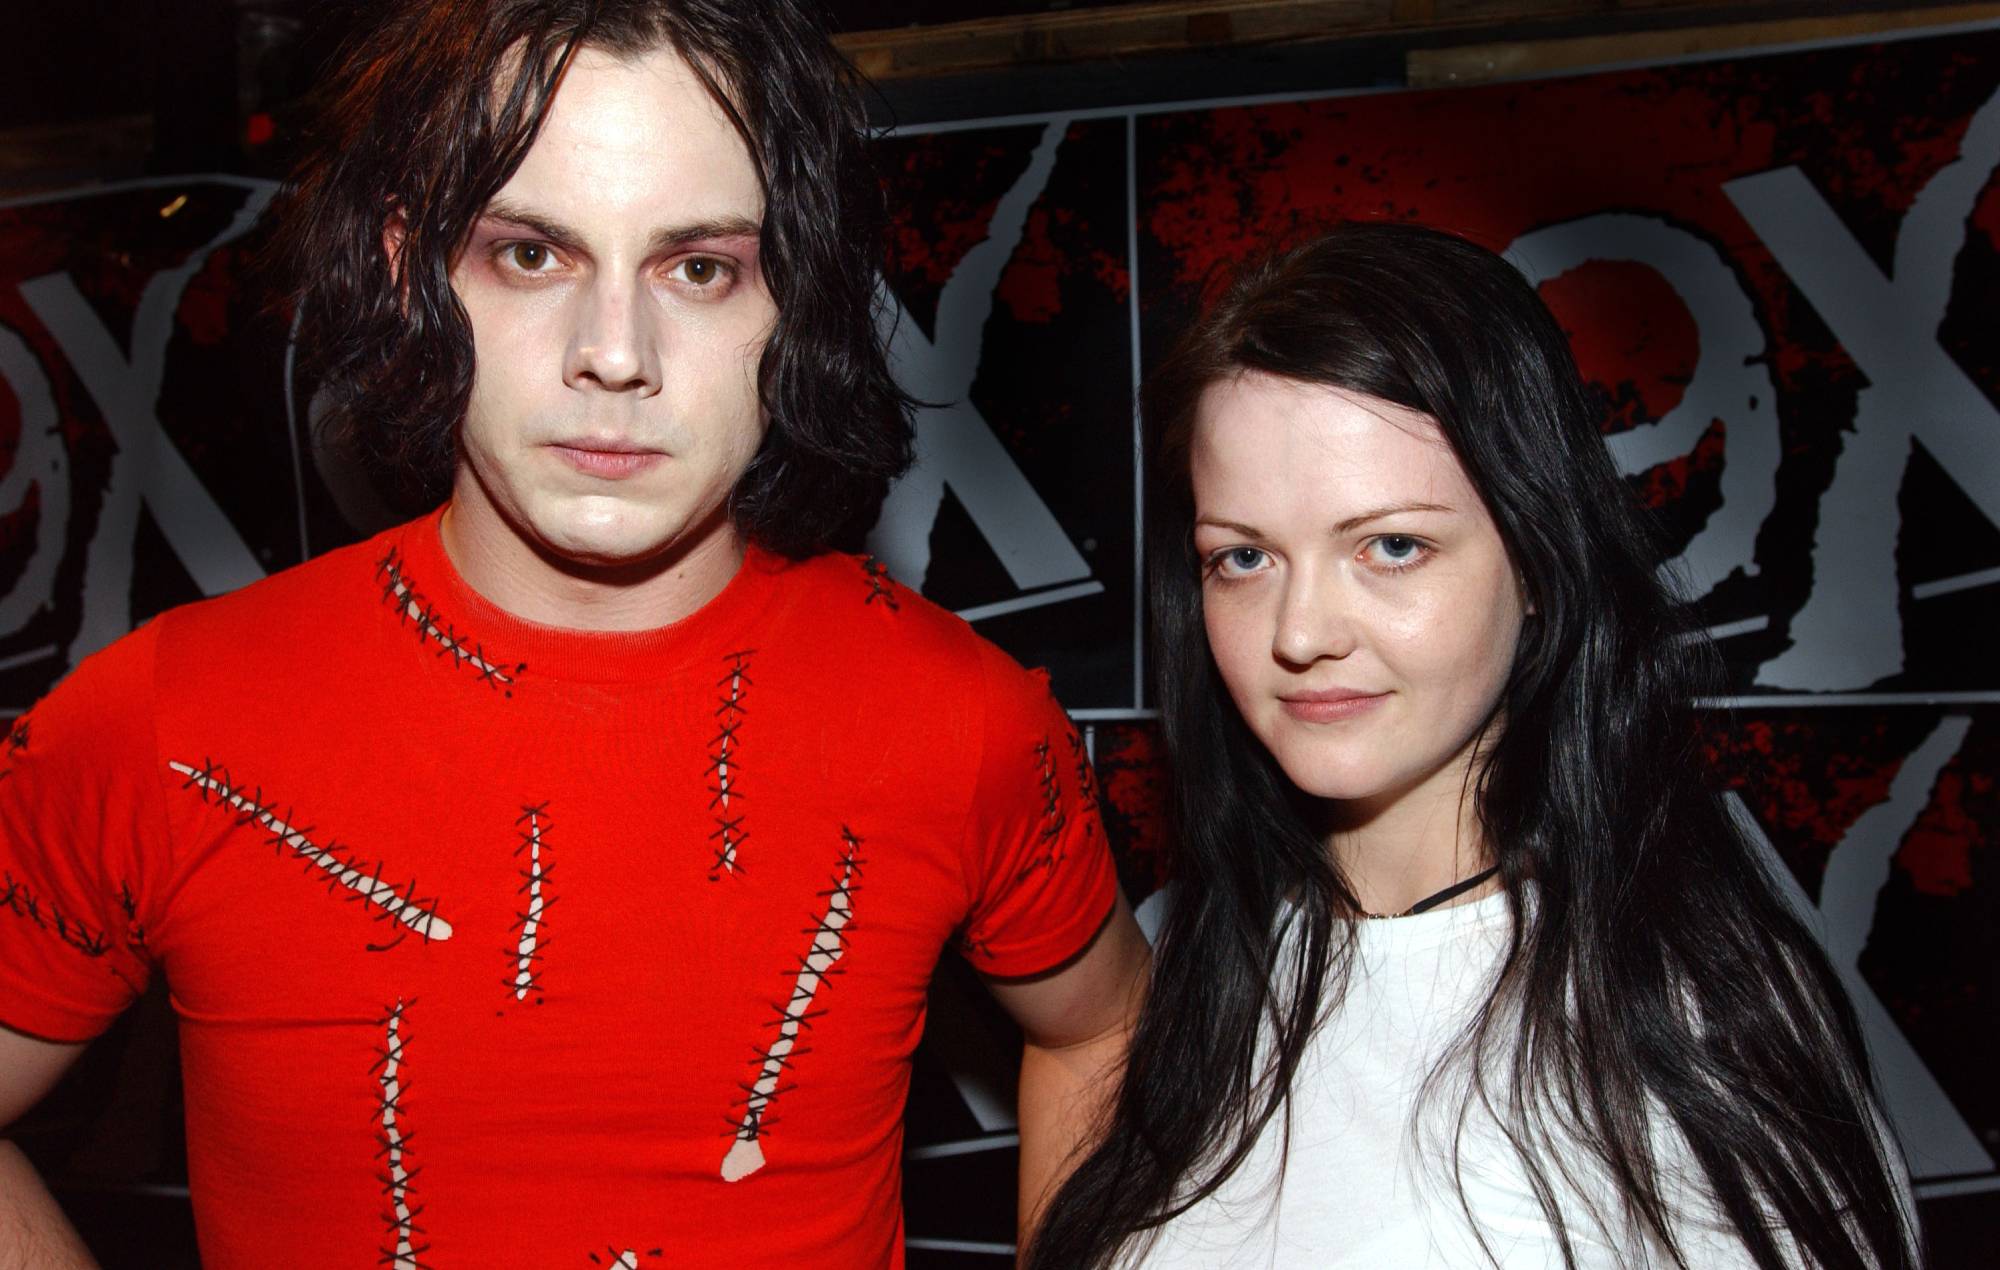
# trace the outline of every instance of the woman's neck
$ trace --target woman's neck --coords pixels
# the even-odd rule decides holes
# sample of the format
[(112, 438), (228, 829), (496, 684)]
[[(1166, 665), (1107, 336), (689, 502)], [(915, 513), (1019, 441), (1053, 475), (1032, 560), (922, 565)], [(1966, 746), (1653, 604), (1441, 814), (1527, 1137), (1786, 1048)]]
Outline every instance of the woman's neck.
[[(1471, 767), (1474, 756), (1470, 745), (1467, 752), (1413, 787), (1374, 800), (1329, 803), (1328, 847), (1364, 911), (1378, 915), (1401, 914), (1425, 899), (1487, 868), (1493, 862), (1478, 819)], [(1490, 893), (1498, 884), (1495, 879), (1452, 899), (1449, 903), (1465, 903)]]

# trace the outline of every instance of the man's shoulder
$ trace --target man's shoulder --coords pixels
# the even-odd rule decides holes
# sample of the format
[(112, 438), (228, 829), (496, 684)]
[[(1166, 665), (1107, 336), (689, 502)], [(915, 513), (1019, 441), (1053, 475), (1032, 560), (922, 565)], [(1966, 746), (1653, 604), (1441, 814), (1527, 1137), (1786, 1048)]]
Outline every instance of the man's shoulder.
[(160, 617), (176, 635), (234, 636), (268, 628), (271, 624), (310, 620), (330, 609), (351, 610), (355, 599), (368, 597), (388, 555), (411, 529), (409, 522), (354, 543), (335, 548), (231, 591), (170, 609)]
[(844, 682), (855, 691), (874, 693), (927, 713), (969, 711), (988, 729), (1045, 728), (1050, 712), (1057, 708), (1046, 671), (1028, 668), (984, 636), (965, 619), (895, 580), (875, 557), (828, 552), (786, 565), (781, 582), (791, 594), (787, 608), (798, 635), (821, 657), (838, 665)]
[(407, 523), (352, 544), (335, 548), (234, 590), (167, 610), (149, 623), (158, 644), (163, 672), (191, 673), (195, 667), (217, 661), (238, 663), (247, 656), (281, 660), (288, 655), (315, 656), (370, 614), (380, 586), (381, 563), (411, 528)]
[(881, 665), (892, 660), (902, 674), (918, 671), (976, 679), (986, 659), (1007, 657), (973, 629), (966, 620), (893, 578), (883, 563), (873, 556), (826, 552), (784, 565), (779, 584), (793, 618), (811, 631), (817, 645)]

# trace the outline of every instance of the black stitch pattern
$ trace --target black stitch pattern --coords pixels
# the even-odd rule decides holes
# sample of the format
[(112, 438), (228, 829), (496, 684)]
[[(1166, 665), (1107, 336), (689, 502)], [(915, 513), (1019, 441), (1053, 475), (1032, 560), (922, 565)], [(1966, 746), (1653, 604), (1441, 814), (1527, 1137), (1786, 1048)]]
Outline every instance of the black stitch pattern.
[[(18, 718), (5, 737), (6, 757), (10, 764), (17, 755), (29, 748), (30, 732), (30, 717), (24, 714)], [(0, 780), (8, 779), (14, 772), (10, 766), (0, 770)]]
[(419, 1168), (411, 1166), (411, 1133), (405, 1123), (409, 1082), (402, 1069), (410, 1042), (407, 1020), (409, 1003), (399, 999), (376, 1024), (384, 1029), (384, 1043), (377, 1048), (377, 1060), (369, 1069), (378, 1082), (377, 1175), (386, 1204), (382, 1216), (387, 1233), (377, 1264), (396, 1270), (429, 1270), (424, 1257), (431, 1249), (419, 1220), (424, 1208), (411, 1200)]
[(871, 554), (861, 558), (860, 562), (870, 589), (863, 604), (872, 604), (878, 599), (883, 601), (890, 610), (899, 612), (900, 606), (887, 566)]
[(1093, 766), (1084, 740), (1079, 732), (1072, 727), (1066, 734), (1080, 800), (1087, 811), (1096, 812), (1100, 808), (1098, 787)]
[(508, 952), (512, 973), (506, 982), (518, 1002), (525, 999), (531, 991), (537, 994), (536, 1004), (542, 1003), (542, 965), (548, 942), (544, 916), (555, 897), (549, 893), (552, 865), (546, 836), (552, 827), (545, 803), (525, 806), (515, 823), (520, 838), (513, 854), (522, 864), (517, 894), (523, 896), (525, 907), (517, 911), (514, 926), (516, 943)]
[(205, 803), (213, 799), (239, 813), (238, 826), (259, 826), (281, 853), (288, 850), (306, 863), (308, 874), (323, 873), (330, 893), (346, 890), (346, 899), (359, 901), (376, 910), (375, 919), (397, 923), (401, 927), (387, 944), (368, 944), (370, 952), (391, 949), (412, 930), (427, 941), (450, 939), (452, 925), (438, 914), (436, 898), (417, 896), (414, 878), (401, 888), (382, 879), (383, 864), (364, 861), (330, 839), (323, 847), (312, 840), (313, 828), (298, 825), (295, 813), (287, 807), (281, 816), (275, 802), (265, 802), (262, 789), (232, 782), (227, 768), (206, 759), (198, 766), (171, 760), (167, 767), (185, 777), (182, 788), (196, 790)]
[(148, 945), (146, 928), (138, 919), (136, 898), (131, 889), (130, 884), (121, 882), (118, 903), (126, 918), (126, 944), (131, 951), (143, 959), (150, 960), (150, 950)]
[(709, 836), (715, 852), (708, 876), (714, 882), (724, 873), (740, 874), (739, 850), (748, 836), (740, 803), (745, 797), (740, 785), (739, 732), (746, 718), (745, 699), (751, 681), (747, 670), (755, 649), (726, 654), (728, 668), (716, 684), (722, 693), (714, 713), (717, 732), (711, 742), (706, 773), (706, 787), (711, 795), (708, 806), (717, 826)]
[(1045, 738), (1034, 746), (1043, 805), (1034, 853), (1016, 875), (1019, 880), (1040, 869), (1053, 869), (1064, 857), (1060, 836), (1067, 823), (1067, 818), (1060, 794), (1053, 745)]
[(420, 641), (437, 644), (439, 657), (449, 657), (454, 666), (472, 668), (480, 681), (510, 697), (517, 677), (527, 669), (526, 663), (517, 663), (509, 668), (489, 657), (482, 646), (456, 630), (417, 589), (415, 582), (404, 570), (405, 559), (392, 547), (377, 564), (375, 576), (382, 582), (382, 599), (396, 614), (399, 624), (413, 624)]
[(769, 1113), (772, 1102), (795, 1086), (780, 1081), (808, 1049), (798, 1043), (825, 1009), (813, 1007), (820, 991), (839, 971), (835, 965), (845, 953), (845, 931), (851, 925), (854, 895), (860, 890), (857, 881), (865, 862), (860, 855), (861, 840), (843, 825), (841, 857), (830, 887), (816, 894), (827, 901), (825, 911), (802, 933), (810, 936), (809, 948), (787, 972), (795, 978), (788, 1001), (772, 1005), (774, 1016), (765, 1026), (775, 1028), (777, 1034), (768, 1046), (753, 1044), (753, 1077), (739, 1085), (742, 1096), (733, 1102), (727, 1134), (732, 1140), (720, 1167), (723, 1180), (734, 1183), (764, 1167), (766, 1160), (760, 1139), (778, 1122)]
[(109, 950), (110, 944), (105, 934), (86, 923), (63, 913), (55, 903), (39, 899), (26, 884), (18, 880), (9, 872), (0, 873), (0, 907), (27, 921), (39, 930), (52, 934), (66, 945), (88, 957), (99, 958)]

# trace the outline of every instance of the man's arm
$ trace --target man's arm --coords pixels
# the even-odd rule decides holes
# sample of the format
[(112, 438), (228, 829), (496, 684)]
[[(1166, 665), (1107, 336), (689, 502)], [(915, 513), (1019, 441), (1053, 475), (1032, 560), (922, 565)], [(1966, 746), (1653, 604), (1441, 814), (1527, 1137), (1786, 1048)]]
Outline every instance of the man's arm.
[[(93, 1270), (95, 1262), (27, 1159), (12, 1142), (0, 1140), (0, 1270)], [(85, 1047), (43, 1040), (0, 1026), (0, 1125), (10, 1126), (46, 1094)]]
[(1107, 920), (1084, 950), (1052, 971), (1025, 979), (988, 980), (993, 993), (1024, 1030), (1024, 1047), (1018, 1097), (1020, 1136), (1018, 1243), (1023, 1253), (1047, 1203), (1069, 1173), (1094, 1144), (1121, 1078), (1126, 1048), (1145, 988), (1150, 961), (1148, 946), (1121, 894)]

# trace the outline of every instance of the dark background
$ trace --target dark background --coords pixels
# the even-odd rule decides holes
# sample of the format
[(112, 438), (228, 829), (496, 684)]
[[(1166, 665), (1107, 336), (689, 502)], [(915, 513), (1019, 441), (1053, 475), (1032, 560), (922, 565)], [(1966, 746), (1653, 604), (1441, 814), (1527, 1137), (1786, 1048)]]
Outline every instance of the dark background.
[[(1728, 40), (1675, 26), (1867, 11), (1864, 5), (1385, 2), (1382, 22), (1263, 42), (1190, 3), (1180, 37), (1091, 52), (1046, 23), (1079, 16), (1062, 4), (906, 2), (830, 5), (850, 52), (879, 75), (876, 117), (903, 129), (880, 143), (895, 231), (883, 273), (909, 318), (929, 336), (938, 296), (1043, 137), (1048, 111), (1079, 110), (996, 289), (969, 397), (1087, 562), (1097, 593), (979, 620), (980, 631), (1052, 675), (1089, 736), (1126, 892), (1137, 902), (1161, 885), (1161, 779), (1135, 624), (1131, 380), (1194, 307), (1202, 279), (1261, 243), (1345, 215), (1402, 214), (1449, 224), (1497, 247), (1547, 222), (1606, 208), (1606, 172), (1638, 173), (1619, 199), (1712, 241), (1756, 294), (1770, 334), (1781, 418), (1780, 504), (1758, 534), (1756, 576), (1736, 575), (1704, 600), (1718, 625), (1765, 613), (1774, 624), (1724, 642), (1739, 696), (1710, 718), (1710, 753), (1809, 897), (1828, 859), (1933, 730), (1963, 716), (1970, 727), (1895, 842), (1860, 972), (1989, 1152), (1999, 1152), (2000, 995), (2000, 687), (1985, 651), (2000, 615), (2000, 587), (1917, 603), (1906, 584), (1882, 619), (1902, 625), (1909, 666), (1844, 704), (1755, 690), (1757, 665), (1782, 650), (1811, 580), (1810, 543), (1867, 374), (1712, 193), (1731, 177), (1796, 163), (1827, 193), (1846, 227), (1889, 272), (1901, 215), (1956, 146), (1967, 115), (2000, 86), (2000, 37), (1983, 35), (1641, 71), (1534, 86), (1175, 110), (1154, 103), (1405, 87), (1463, 46), (1530, 49), (1527, 69), (1562, 69), (1535, 50), (1587, 46), (1584, 61), (1669, 60)], [(288, 164), (305, 94), (360, 5), (300, 0), (101, 0), (10, 14), (16, 65), (0, 89), (0, 326), (18, 333), (49, 372), (76, 506), (54, 602), (0, 642), (0, 717), (28, 706), (61, 671), (83, 625), (74, 597), (112, 448), (98, 408), (12, 283), (65, 272), (122, 338), (147, 279), (210, 240), (253, 194), (191, 173), (277, 178)], [(303, 400), (249, 267), (260, 229), (210, 252), (178, 304), (158, 420), (266, 570), (360, 537), (371, 509), (307, 434)], [(172, 1016), (158, 990), (102, 1040), (18, 1133), (109, 1268), (192, 1266)], [(912, 1268), (1000, 1267), (1012, 1238), (1011, 1067), (1019, 1040), (961, 962), (941, 966), (911, 1097), (906, 1192)], [(1656, 278), (1596, 265), (1545, 287), (1604, 406), (1607, 434), (1658, 422), (1688, 383), (1693, 346)], [(1902, 482), (1891, 534), (1910, 582), (2000, 567), (2000, 535), (1919, 443)], [(2000, 399), (2000, 195), (1990, 187), (1977, 206), (1939, 339), (1990, 399)], [(983, 531), (948, 490), (931, 533), (930, 598), (965, 611), (1014, 596)], [(1988, 1265), (2000, 1222), (1990, 1178), (1944, 1179), (1921, 1192), (1939, 1266)], [(1684, 458), (1633, 477), (1682, 542), (1719, 507), (1729, 440), (1722, 425)], [(133, 620), (202, 593), (150, 510), (131, 543)], [(952, 25), (1007, 34), (1009, 52), (922, 74), (882, 57), (883, 39)], [(36, 505), (0, 512), (0, 590), (21, 582)], [(1534, 159), (1512, 138), (1567, 130), (1579, 139)], [(185, 175), (185, 183), (93, 195), (97, 186)], [(0, 435), (19, 421), (21, 404), (0, 391)]]

